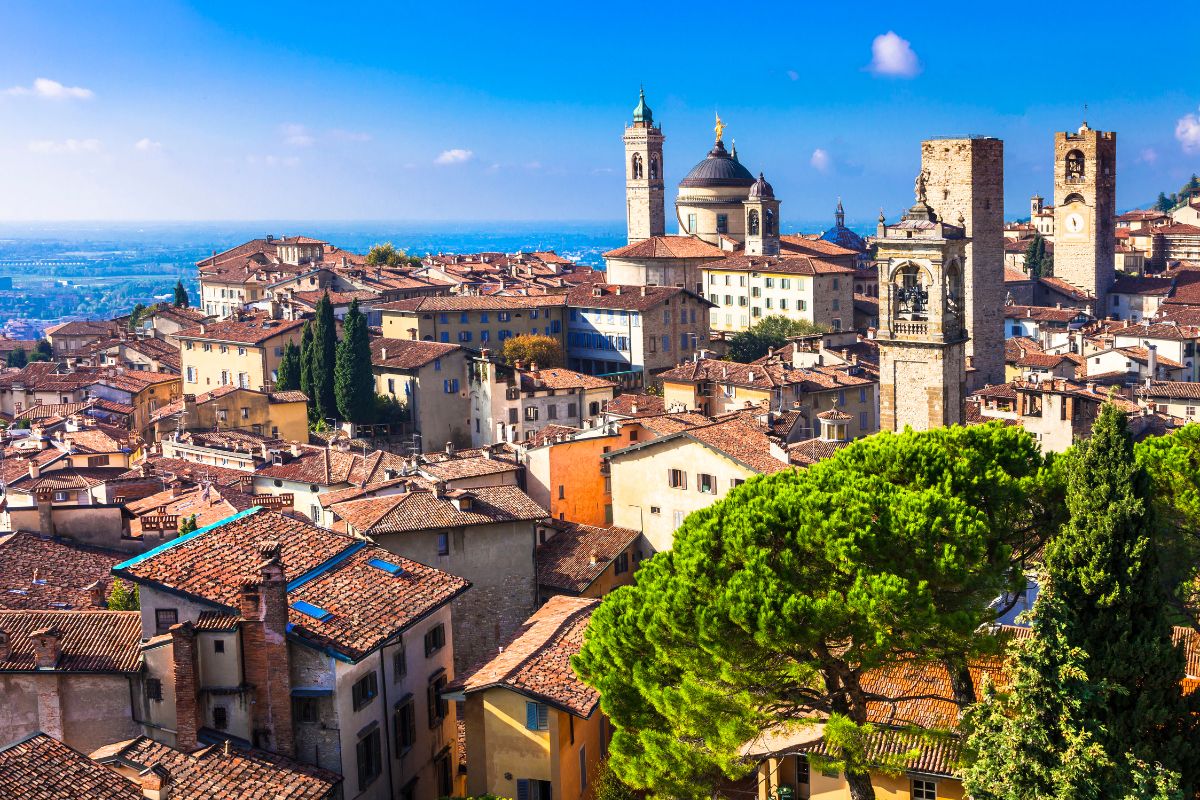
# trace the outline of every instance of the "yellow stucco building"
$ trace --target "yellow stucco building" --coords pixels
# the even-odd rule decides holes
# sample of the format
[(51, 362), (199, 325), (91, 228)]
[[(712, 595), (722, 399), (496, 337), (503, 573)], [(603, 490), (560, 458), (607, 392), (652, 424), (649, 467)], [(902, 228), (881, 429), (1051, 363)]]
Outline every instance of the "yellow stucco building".
[(269, 392), (274, 384), (286, 344), (293, 341), (299, 347), (304, 320), (273, 319), (270, 314), (261, 312), (253, 314), (235, 314), (227, 319), (182, 330), (175, 335), (181, 345), (181, 367), (184, 394), (199, 394), (224, 385), (229, 385)]

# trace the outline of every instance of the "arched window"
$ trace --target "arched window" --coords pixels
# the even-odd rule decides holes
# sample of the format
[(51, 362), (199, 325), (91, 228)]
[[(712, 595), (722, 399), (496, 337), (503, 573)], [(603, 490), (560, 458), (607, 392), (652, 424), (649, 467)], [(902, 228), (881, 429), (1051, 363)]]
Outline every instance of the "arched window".
[(651, 153), (650, 160), (649, 176), (651, 180), (657, 180), (659, 176), (659, 167), (657, 155)]
[(759, 235), (760, 230), (758, 210), (752, 209), (748, 212), (747, 221), (747, 231), (748, 235), (755, 236)]
[(766, 209), (764, 212), (764, 235), (773, 236), (777, 234), (777, 226), (774, 209)]
[(893, 278), (895, 311), (895, 318), (902, 320), (927, 320), (928, 290), (922, 281), (922, 273), (919, 267), (910, 263), (898, 269)]
[(1076, 203), (1086, 203), (1085, 199), (1080, 193), (1070, 193), (1063, 201), (1062, 205), (1067, 206)]
[(631, 162), (631, 174), (633, 179), (641, 179), (643, 176), (643, 161), (640, 153), (634, 153)]
[(1066, 178), (1069, 180), (1082, 180), (1084, 177), (1084, 156), (1082, 152), (1078, 150), (1071, 150), (1066, 156), (1065, 162)]
[(959, 264), (956, 260), (949, 263), (944, 270), (944, 288), (945, 292), (944, 309), (947, 320), (961, 320), (963, 312), (963, 277)]

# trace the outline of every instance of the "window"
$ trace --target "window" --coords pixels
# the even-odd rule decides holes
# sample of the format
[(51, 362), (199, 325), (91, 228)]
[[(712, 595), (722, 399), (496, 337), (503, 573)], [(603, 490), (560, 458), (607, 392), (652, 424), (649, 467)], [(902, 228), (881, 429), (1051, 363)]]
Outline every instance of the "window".
[(650, 513), (653, 515), (657, 515), (661, 514), (661, 508), (656, 506), (650, 506)]
[(671, 341), (669, 335), (663, 335), (661, 338), (662, 352), (665, 353), (670, 352), (671, 348)]
[(722, 234), (728, 234), (728, 215), (724, 214), (717, 214), (717, 233)]
[(443, 623), (439, 623), (424, 634), (424, 645), (426, 658), (431, 656), (445, 646), (445, 627)]
[(177, 609), (171, 608), (160, 608), (155, 610), (156, 635), (161, 635), (165, 633), (174, 625), (178, 623), (178, 613)]
[(1185, 407), (1185, 415), (1191, 417), (1196, 415), (1196, 407), (1192, 406)]
[(552, 782), (533, 779), (517, 779), (517, 795), (516, 800), (552, 800)]
[(228, 728), (228, 709), (224, 706), (214, 706), (212, 710), (212, 715), (213, 727), (218, 730), (224, 730)]
[(832, 279), (832, 289), (834, 290), (838, 290), (839, 288), (839, 279), (835, 277), (835, 278)]
[(912, 780), (911, 796), (913, 800), (937, 800), (936, 782), (927, 780), (917, 779)]
[(514, 424), (518, 422), (518, 409), (514, 408), (510, 408), (508, 411), (508, 420), (509, 424)]
[(186, 378), (187, 382), (191, 383), (195, 383), (197, 380), (197, 373), (195, 367), (189, 366), (186, 371)]
[(485, 343), (490, 341), (490, 330), (482, 330), (479, 335), (480, 341)]
[(447, 683), (447, 678), (444, 671), (440, 671), (431, 681), (427, 690), (428, 698), (429, 728), (435, 728), (442, 723), (448, 713), (448, 702), (442, 696), (442, 692)]
[(319, 711), (319, 701), (313, 697), (298, 697), (293, 699), (293, 715), (297, 722), (311, 724), (319, 722), (320, 718)]
[(162, 701), (162, 685), (160, 679), (152, 678), (147, 678), (144, 685), (145, 695), (147, 700), (158, 701)]
[(717, 494), (717, 480), (715, 476), (709, 474), (697, 473), (697, 489), (700, 493)]
[(719, 295), (712, 293), (709, 296), (711, 302), (715, 305), (720, 305)]
[(738, 306), (744, 307), (748, 305), (748, 299), (744, 296), (738, 295)]
[(558, 407), (559, 406), (552, 404), (547, 407), (547, 415), (548, 419), (558, 419)]
[(439, 338), (442, 343), (449, 343), (449, 333), (445, 331), (442, 331)]
[(733, 295), (724, 295), (724, 305), (733, 305)]
[(671, 488), (686, 489), (687, 479), (686, 472), (679, 469), (669, 469), (669, 485)]
[(404, 679), (407, 674), (407, 669), (406, 648), (402, 642), (399, 647), (393, 654), (393, 668), (394, 680), (398, 682)]
[(687, 217), (687, 230), (689, 233), (693, 233), (697, 232), (697, 215), (694, 213), (689, 213)]
[(437, 554), (440, 556), (444, 556), (449, 555), (450, 550), (448, 534), (449, 533), (443, 532), (437, 534)]
[(394, 712), (394, 737), (398, 746), (402, 751), (407, 750), (413, 746), (416, 738), (415, 715), (415, 709), (411, 694), (397, 702)]
[(627, 552), (621, 552), (614, 562), (614, 568), (615, 574), (619, 575), (628, 571), (629, 567), (629, 558)]
[(452, 776), (449, 747), (447, 746), (435, 759), (434, 765), (437, 778), (438, 796), (442, 797), (446, 797), (453, 794), (454, 790)]
[(364, 791), (381, 773), (382, 768), (381, 745), (381, 739), (378, 727), (377, 726), (358, 741), (356, 748), (359, 790)]
[(526, 702), (526, 721), (525, 725), (528, 730), (535, 731), (544, 731), (549, 729), (549, 711), (548, 706), (542, 703), (534, 702)]
[(832, 327), (835, 332), (841, 330), (841, 318), (835, 318), (831, 321)]
[(357, 681), (352, 688), (353, 709), (357, 711), (369, 704), (378, 695), (378, 681), (377, 674), (372, 671)]
[(577, 404), (573, 402), (567, 404), (567, 415), (569, 418), (573, 418), (577, 416)]
[(675, 530), (682, 526), (685, 516), (685, 512), (676, 509), (673, 513), (673, 523)]
[(505, 311), (497, 311), (497, 317), (498, 321), (502, 322), (506, 322), (510, 321), (511, 317), (511, 312)]
[(225, 639), (216, 639), (213, 641), (214, 649), (214, 653), (225, 653)]
[(751, 287), (751, 296), (757, 298), (761, 297), (762, 291), (760, 287)]
[(539, 411), (537, 407), (531, 406), (525, 408), (525, 414), (524, 416), (527, 421), (536, 421), (539, 417)]
[(459, 390), (459, 382), (457, 378), (451, 379), (444, 380), (444, 393), (451, 394), (456, 394)]
[(469, 331), (460, 331), (458, 335), (458, 341), (463, 343), (467, 343), (472, 341), (472, 333)]
[(440, 358), (436, 358), (433, 363), (435, 371), (440, 371), (442, 367)]
[(395, 394), (394, 379), (388, 377), (387, 382), (387, 391), (391, 394)]
[(761, 308), (756, 306), (751, 309), (752, 316), (756, 318), (761, 317), (762, 313)]
[(730, 488), (733, 489), (745, 483), (745, 479), (734, 478), (730, 480)]

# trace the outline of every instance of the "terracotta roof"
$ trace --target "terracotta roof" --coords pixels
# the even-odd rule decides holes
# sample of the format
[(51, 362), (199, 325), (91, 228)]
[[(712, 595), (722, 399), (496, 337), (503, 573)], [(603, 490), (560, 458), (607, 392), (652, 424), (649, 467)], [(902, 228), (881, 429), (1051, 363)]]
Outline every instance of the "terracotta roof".
[(1028, 319), (1039, 322), (1050, 322), (1066, 324), (1078, 317), (1081, 312), (1077, 309), (1040, 306), (1010, 305), (1004, 308), (1005, 319)]
[(99, 581), (104, 586), (104, 597), (111, 588), (111, 568), (127, 557), (122, 553), (82, 545), (73, 540), (47, 536), (27, 531), (18, 531), (0, 537), (0, 609), (44, 609), (93, 608), (91, 585)]
[(47, 630), (56, 631), (61, 635), (61, 656), (53, 670), (58, 672), (129, 673), (138, 671), (140, 666), (141, 629), (140, 611), (74, 610), (0, 610), (0, 631), (7, 633), (10, 639), (11, 653), (7, 659), (0, 660), (0, 672), (41, 671), (36, 661), (31, 636)]
[(1200, 339), (1200, 326), (1194, 325), (1180, 325), (1171, 323), (1151, 322), (1118, 328), (1114, 327), (1108, 331), (1117, 337), (1132, 337), (1154, 339), (1179, 340)]
[(1168, 295), (1171, 291), (1175, 282), (1173, 278), (1118, 275), (1109, 293), (1140, 295)]
[(665, 382), (711, 382), (766, 389), (788, 386), (799, 386), (801, 390), (809, 392), (867, 386), (877, 381), (863, 373), (861, 366), (847, 365), (803, 367), (792, 367), (790, 360), (778, 355), (751, 365), (713, 359), (699, 359), (660, 373), (658, 377)]
[(849, 441), (831, 441), (817, 437), (797, 442), (787, 445), (787, 451), (790, 463), (800, 466), (809, 466), (830, 457), (850, 443)]
[(165, 477), (180, 476), (194, 481), (209, 480), (220, 486), (235, 486), (255, 474), (248, 471), (206, 464), (184, 459), (151, 455), (136, 468), (125, 472), (118, 476), (119, 479), (139, 478), (144, 468), (148, 474)]
[(1031, 281), (1034, 279), (1029, 275), (1020, 270), (1009, 267), (1005, 267), (1004, 272), (1004, 279), (1005, 283), (1017, 283)]
[(536, 432), (522, 444), (527, 449), (536, 448), (555, 443), (556, 439), (560, 436), (567, 440), (572, 439), (575, 434), (580, 433), (582, 429), (551, 423)]
[(262, 750), (231, 747), (227, 754), (222, 744), (215, 744), (188, 754), (143, 736), (133, 740), (108, 746), (91, 755), (100, 762), (129, 767), (139, 771), (158, 765), (170, 772), (170, 799), (175, 800), (208, 800), (212, 798), (260, 798), (274, 800), (323, 800), (332, 796), (342, 778), (336, 773)]
[(179, 339), (256, 345), (275, 337), (299, 330), (304, 325), (305, 320), (272, 320), (265, 314), (257, 314), (239, 319), (235, 317), (181, 330), (174, 335)]
[(686, 296), (705, 305), (712, 305), (707, 300), (691, 291), (680, 287), (621, 285), (596, 282), (590, 282), (574, 286), (567, 292), (567, 301), (569, 306), (581, 308), (607, 308), (638, 311), (646, 311), (659, 306), (679, 296)]
[(808, 276), (831, 274), (836, 275), (854, 274), (854, 268), (831, 261), (799, 255), (761, 256), (749, 256), (739, 255), (728, 257), (722, 260), (705, 264), (703, 270), (749, 271)]
[(839, 410), (835, 407), (823, 412), (817, 414), (816, 417), (821, 420), (836, 422), (843, 422), (852, 420), (853, 416)]
[(858, 259), (858, 252), (821, 238), (818, 234), (811, 237), (799, 235), (790, 235), (786, 234), (780, 236), (780, 248), (786, 253), (794, 253), (828, 258), (837, 257), (848, 259)]
[(79, 336), (110, 336), (120, 327), (117, 322), (109, 320), (77, 320), (61, 323), (47, 328), (45, 333), (48, 337)]
[[(1147, 363), (1149, 358), (1149, 348), (1142, 346), (1129, 346), (1127, 347), (1116, 347), (1111, 350), (1124, 355), (1132, 360)], [(1157, 362), (1159, 366), (1175, 369), (1179, 369), (1184, 368), (1184, 365), (1174, 360), (1161, 355), (1157, 355)], [(1089, 358), (1098, 355), (1102, 355), (1103, 351), (1100, 353), (1089, 354)]]
[(85, 755), (41, 732), (0, 749), (0, 795), (17, 800), (142, 800), (143, 794), (140, 788), (116, 772), (93, 761)]
[(1076, 287), (1061, 279), (1054, 277), (1043, 277), (1038, 279), (1039, 283), (1043, 286), (1080, 301), (1090, 301), (1096, 298), (1089, 293)]
[(640, 535), (638, 531), (617, 527), (601, 528), (568, 521), (550, 520), (545, 525), (557, 530), (553, 537), (537, 547), (536, 554), (538, 582), (542, 585), (575, 594), (585, 591), (625, 549), (635, 542)]
[(767, 474), (785, 469), (788, 465), (770, 455), (770, 443), (767, 436), (754, 427), (738, 419), (690, 428), (680, 434), (697, 440), (716, 449), (760, 474)]
[(697, 412), (667, 412), (656, 416), (638, 417), (637, 421), (642, 427), (659, 436), (665, 436), (702, 425), (711, 424), (713, 420)]
[[(946, 737), (931, 743), (915, 733), (889, 728), (880, 728), (870, 734), (866, 741), (867, 758), (874, 760), (902, 755), (916, 750), (919, 755), (906, 761), (904, 766), (905, 772), (941, 777), (957, 777), (956, 767), (962, 750), (962, 741), (957, 737)], [(794, 749), (800, 752), (836, 757), (826, 746), (823, 738), (817, 741), (800, 744)]]
[(636, 259), (656, 259), (721, 258), (726, 255), (725, 251), (700, 239), (689, 236), (656, 236), (603, 253), (603, 258)]
[[(417, 489), (401, 493), (344, 502), (332, 505), (332, 511), (360, 534), (373, 536), (445, 528), (542, 519), (550, 515), (515, 485), (448, 490), (440, 499), (433, 490)], [(463, 504), (461, 510), (455, 504)]]
[(1018, 366), (1036, 368), (1041, 368), (1052, 369), (1057, 367), (1064, 361), (1071, 361), (1073, 364), (1078, 362), (1068, 354), (1050, 354), (1042, 352), (1027, 352), (1024, 355), (1018, 354), (1014, 361)]
[(599, 694), (575, 674), (570, 664), (571, 658), (579, 653), (591, 614), (599, 604), (600, 600), (556, 595), (531, 616), (513, 638), (503, 646), (501, 653), (450, 685), (469, 693), (495, 687), (505, 688), (583, 718), (589, 718), (599, 704)]
[(376, 310), (406, 312), (443, 312), (481, 310), (509, 310), (566, 306), (565, 295), (505, 296), (452, 295), (454, 296), (428, 296), (395, 301), (376, 306)]
[(1005, 359), (1008, 361), (1014, 361), (1021, 356), (1022, 349), (1027, 353), (1042, 353), (1044, 350), (1040, 343), (1033, 339), (1026, 337), (1012, 337), (1005, 339), (1004, 343), (1005, 351)]
[(660, 396), (645, 394), (628, 393), (619, 395), (608, 402), (604, 410), (610, 414), (623, 417), (637, 417), (665, 413), (665, 400)]
[(544, 368), (536, 371), (528, 370), (519, 371), (521, 391), (528, 392), (547, 390), (576, 389), (589, 389), (616, 388), (617, 384), (607, 380), (564, 368)]
[(376, 337), (370, 340), (371, 360), (373, 366), (400, 369), (416, 369), (437, 359), (446, 357), (462, 349), (459, 345), (426, 341)]
[(377, 481), (383, 477), (385, 470), (391, 469), (398, 472), (404, 467), (404, 460), (402, 456), (382, 451), (375, 451), (365, 457), (356, 453), (345, 452), (337, 449), (304, 447), (299, 457), (292, 458), (280, 464), (267, 464), (257, 470), (257, 475), (325, 486), (333, 486), (345, 483), (368, 483)]
[(207, 488), (197, 485), (174, 490), (170, 489), (127, 503), (126, 508), (135, 518), (130, 521), (130, 535), (135, 538), (143, 536), (143, 518), (147, 516), (174, 515), (181, 518), (195, 516), (197, 527), (204, 527), (218, 522), (240, 511), (247, 510), (256, 504), (252, 495), (226, 487), (214, 486)]
[[(263, 546), (278, 543), (282, 565), (289, 584), (289, 621), (292, 633), (314, 648), (334, 650), (357, 662), (387, 639), (468, 589), (468, 581), (388, 552), (381, 547), (273, 512), (253, 507), (217, 524), (178, 538), (114, 568), (114, 574), (199, 599), (223, 610), (236, 611), (240, 585), (259, 581)], [(329, 612), (321, 620), (295, 609), (298, 600)], [(379, 564), (393, 565), (393, 572)]]
[(1192, 400), (1200, 399), (1200, 383), (1195, 382), (1153, 381), (1149, 386), (1141, 385), (1137, 387), (1136, 394), (1141, 397), (1169, 399)]

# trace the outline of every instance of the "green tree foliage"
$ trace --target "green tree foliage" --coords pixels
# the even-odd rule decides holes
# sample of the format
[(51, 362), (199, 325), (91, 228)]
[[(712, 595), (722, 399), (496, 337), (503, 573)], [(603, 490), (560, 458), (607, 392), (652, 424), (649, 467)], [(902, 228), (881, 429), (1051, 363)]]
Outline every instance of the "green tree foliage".
[(1174, 195), (1170, 196), (1166, 195), (1164, 192), (1160, 192), (1158, 197), (1154, 205), (1154, 208), (1159, 211), (1164, 213), (1168, 213), (1172, 211), (1176, 204)]
[(197, 518), (195, 514), (183, 517), (180, 522), (177, 534), (181, 536), (193, 532), (198, 529)]
[(128, 319), (128, 328), (132, 330), (136, 329), (147, 309), (145, 305), (139, 302), (133, 308)]
[[(1037, 482), (1054, 478), (1027, 434), (994, 426), (865, 439), (810, 469), (752, 479), (716, 504), (690, 515), (676, 534), (674, 547), (643, 564), (636, 584), (610, 593), (595, 614), (575, 670), (600, 692), (605, 713), (615, 722), (610, 761), (615, 774), (626, 784), (659, 797), (700, 798), (722, 777), (738, 778), (751, 767), (740, 756), (743, 745), (763, 731), (824, 721), (831, 768), (845, 772), (854, 800), (874, 797), (869, 771), (899, 772), (908, 753), (870, 757), (862, 742), (870, 733), (862, 673), (919, 658), (938, 660), (980, 638), (973, 632), (995, 616), (986, 603), (1013, 583), (1014, 542), (1024, 546), (1047, 493)], [(1000, 478), (1001, 486), (987, 486), (988, 477)]]
[(1166, 436), (1149, 437), (1135, 447), (1138, 462), (1149, 474), (1154, 486), (1153, 503), (1160, 534), (1157, 538), (1161, 568), (1168, 586), (1176, 587), (1173, 603), (1180, 623), (1196, 626), (1200, 616), (1200, 581), (1196, 572), (1200, 567), (1200, 425), (1189, 424)]
[(730, 360), (741, 363), (749, 363), (766, 355), (769, 349), (777, 349), (785, 345), (790, 337), (802, 336), (823, 333), (827, 329), (805, 321), (793, 319), (780, 315), (771, 315), (764, 318), (747, 329), (734, 335), (729, 341), (728, 354)]
[(303, 325), (300, 349), (300, 389), (309, 399), (308, 410), (311, 418), (316, 413), (314, 389), (312, 374), (313, 321), (309, 320)]
[(8, 353), (6, 360), (6, 366), (11, 367), (20, 368), (26, 366), (29, 360), (28, 355), (24, 348), (16, 348)]
[(1025, 270), (1030, 276), (1035, 278), (1043, 276), (1043, 267), (1044, 261), (1047, 255), (1046, 250), (1046, 243), (1044, 237), (1039, 233), (1031, 240), (1024, 254), (1025, 264)]
[(1150, 475), (1136, 460), (1124, 413), (1107, 404), (1094, 425), (1092, 436), (1067, 458), (1069, 521), (1046, 548), (1044, 582), (1034, 610), (1033, 636), (1016, 648), (1010, 663), (1011, 685), (1006, 693), (987, 691), (983, 702), (967, 714), (969, 763), (963, 776), (967, 792), (978, 800), (1030, 800), (1068, 798), (1192, 797), (1200, 767), (1194, 708), (1183, 693), (1184, 662), (1181, 650), (1172, 643), (1167, 587), (1160, 570)]
[(593, 781), (595, 786), (593, 800), (640, 800), (640, 795), (621, 781), (612, 770), (607, 758), (598, 765)]
[(1191, 201), (1200, 195), (1200, 176), (1193, 174), (1181, 188), (1177, 197), (1177, 206)]
[(556, 338), (551, 336), (524, 334), (505, 340), (502, 352), (502, 359), (511, 366), (520, 360), (526, 369), (535, 362), (539, 368), (560, 367), (565, 363), (561, 342)]
[(297, 390), (301, 388), (301, 350), (294, 342), (289, 342), (284, 346), (284, 351), (277, 370), (277, 379), (274, 387), (276, 391), (284, 391)]
[(403, 251), (396, 249), (391, 242), (381, 243), (371, 247), (366, 257), (366, 263), (371, 266), (420, 266), (421, 258), (414, 256), (410, 256)]
[(119, 578), (114, 580), (107, 601), (107, 609), (113, 611), (135, 611), (140, 610), (140, 602), (139, 589), (137, 583), (127, 583)]
[(53, 348), (51, 344), (48, 340), (43, 338), (38, 340), (33, 354), (30, 359), (32, 361), (47, 361), (53, 359)]
[(337, 336), (336, 323), (328, 292), (325, 292), (317, 304), (314, 318), (310, 321), (312, 341), (308, 351), (309, 389), (306, 393), (310, 399), (310, 411), (319, 419), (335, 418), (338, 414), (334, 383), (334, 375), (336, 363)]
[(178, 308), (188, 308), (190, 304), (189, 295), (180, 278), (177, 282), (174, 288), (174, 294), (173, 305)]
[(379, 393), (375, 398), (374, 421), (378, 423), (393, 425), (398, 425), (409, 420), (409, 413), (406, 405), (394, 396)]
[(373, 423), (376, 405), (367, 320), (361, 312), (356, 298), (343, 321), (343, 336), (337, 345), (334, 381), (337, 406), (342, 418), (358, 424)]

